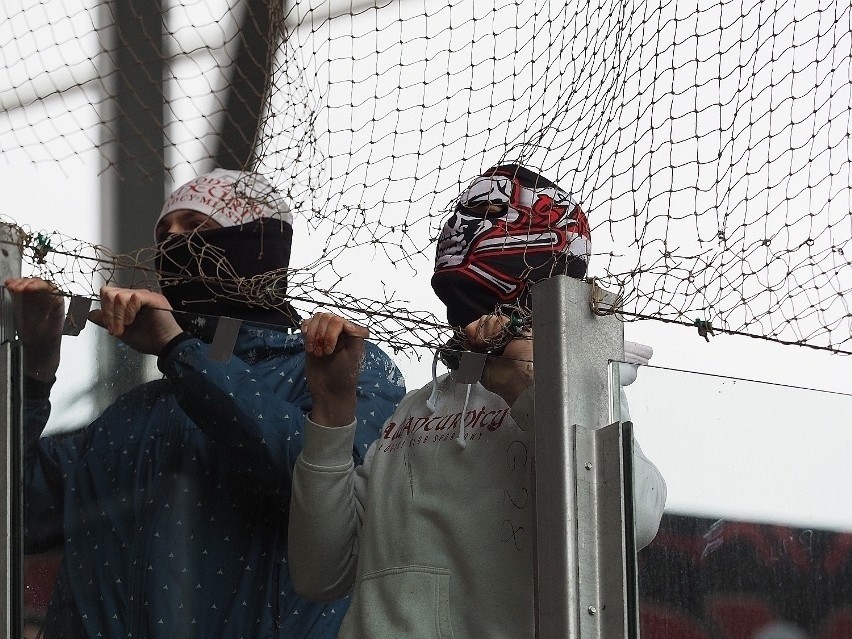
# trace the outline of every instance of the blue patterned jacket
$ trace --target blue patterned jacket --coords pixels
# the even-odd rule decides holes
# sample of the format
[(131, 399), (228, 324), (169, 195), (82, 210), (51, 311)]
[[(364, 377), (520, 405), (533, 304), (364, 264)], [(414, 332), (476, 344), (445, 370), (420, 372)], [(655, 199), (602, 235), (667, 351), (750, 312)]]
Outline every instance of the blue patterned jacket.
[[(166, 377), (127, 392), (86, 428), (67, 434), (39, 438), (51, 409), (47, 398), (25, 400), (26, 443), (25, 464), (25, 541), (30, 553), (61, 545), (65, 554), (49, 610), (45, 637), (168, 638), (268, 638), (335, 637), (349, 600), (315, 604), (299, 598), (292, 589), (287, 564), (287, 524), (292, 471), (303, 442), (303, 419), (312, 406), (304, 375), (303, 336), (243, 325), (231, 362), (210, 361), (208, 344), (194, 338), (182, 341), (157, 362)], [(358, 388), (358, 431), (352, 453), (357, 464), (405, 392), (400, 372), (382, 351), (369, 342)]]

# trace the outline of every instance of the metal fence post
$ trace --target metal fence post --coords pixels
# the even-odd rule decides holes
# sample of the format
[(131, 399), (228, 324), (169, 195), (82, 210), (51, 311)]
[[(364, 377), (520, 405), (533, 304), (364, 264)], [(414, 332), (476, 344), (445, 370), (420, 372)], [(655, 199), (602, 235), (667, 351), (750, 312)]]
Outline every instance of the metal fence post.
[[(6, 637), (22, 637), (23, 592), (22, 459), (21, 366), (20, 349), (14, 340), (14, 324), (10, 298), (5, 288), (0, 288), (0, 378), (3, 382), (0, 404), (0, 416), (2, 432), (0, 436), (0, 515), (0, 551), (2, 555), (0, 562), (0, 628)], [(21, 276), (21, 252), (15, 227), (0, 223), (0, 285), (8, 277)]]
[(594, 284), (559, 275), (538, 284), (533, 289), (533, 323), (535, 370), (535, 457), (536, 556), (535, 573), (536, 595), (536, 636), (542, 639), (614, 639), (638, 636), (630, 598), (631, 562), (636, 559), (633, 547), (631, 477), (632, 434), (618, 422), (618, 368), (608, 363), (624, 359), (623, 325), (614, 315), (598, 316), (590, 308)]

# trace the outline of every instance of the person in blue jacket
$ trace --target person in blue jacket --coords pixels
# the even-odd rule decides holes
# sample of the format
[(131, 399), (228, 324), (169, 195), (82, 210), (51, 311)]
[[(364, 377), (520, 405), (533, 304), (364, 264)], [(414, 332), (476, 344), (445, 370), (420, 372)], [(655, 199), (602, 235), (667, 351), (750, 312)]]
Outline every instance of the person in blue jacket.
[[(24, 353), (25, 417), (25, 541), (28, 553), (61, 546), (64, 553), (44, 628), (44, 637), (170, 638), (262, 638), (335, 637), (349, 599), (315, 604), (295, 595), (288, 571), (287, 533), (290, 487), (293, 467), (302, 448), (305, 416), (313, 407), (305, 379), (305, 351), (297, 313), (287, 302), (261, 304), (242, 288), (256, 276), (273, 273), (277, 301), (285, 291), (293, 221), (280, 195), (259, 175), (218, 169), (181, 187), (167, 199), (157, 223), (158, 270), (163, 292), (106, 287), (101, 290), (101, 307), (89, 317), (136, 351), (154, 354), (165, 378), (141, 385), (122, 396), (87, 427), (71, 433), (40, 437), (50, 412), (49, 394), (58, 365), (65, 305), (52, 284), (37, 278), (10, 279), (5, 283), (12, 296)], [(357, 464), (405, 392), (401, 374), (384, 352), (371, 343), (367, 349), (352, 405), (356, 406), (358, 429), (352, 453)], [(243, 319), (231, 358), (209, 357), (216, 316)]]

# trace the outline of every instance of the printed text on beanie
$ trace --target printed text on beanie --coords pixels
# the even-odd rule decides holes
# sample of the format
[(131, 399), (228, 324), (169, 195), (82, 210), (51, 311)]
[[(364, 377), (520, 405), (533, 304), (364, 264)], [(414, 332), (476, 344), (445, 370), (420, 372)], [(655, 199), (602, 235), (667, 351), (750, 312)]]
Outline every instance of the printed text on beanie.
[(264, 177), (258, 174), (222, 169), (217, 169), (209, 173), (196, 177), (173, 192), (166, 200), (159, 216), (157, 222), (173, 211), (185, 209), (201, 212), (209, 216), (222, 227), (235, 226), (263, 218), (277, 218), (292, 225), (292, 217), (289, 207), (281, 196)]

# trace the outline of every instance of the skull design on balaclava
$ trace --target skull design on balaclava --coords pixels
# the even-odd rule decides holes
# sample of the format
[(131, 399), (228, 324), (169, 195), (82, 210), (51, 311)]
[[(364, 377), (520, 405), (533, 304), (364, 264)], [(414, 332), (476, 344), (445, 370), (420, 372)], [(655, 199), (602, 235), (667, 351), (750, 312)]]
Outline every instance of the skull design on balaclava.
[(438, 296), (447, 305), (448, 321), (455, 326), (464, 326), (501, 304), (529, 304), (529, 286), (556, 273), (581, 278), (585, 273), (591, 248), (590, 230), (584, 213), (570, 194), (536, 173), (518, 165), (503, 165), (491, 169), (473, 181), (457, 200), (454, 212), (447, 220), (439, 237), (432, 286)]

